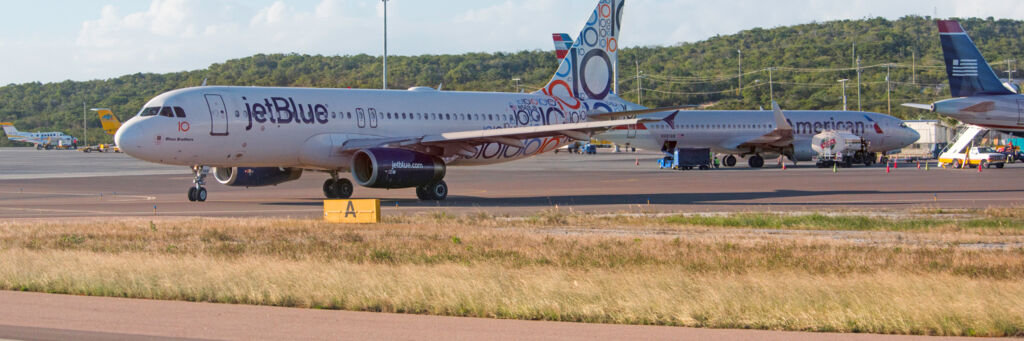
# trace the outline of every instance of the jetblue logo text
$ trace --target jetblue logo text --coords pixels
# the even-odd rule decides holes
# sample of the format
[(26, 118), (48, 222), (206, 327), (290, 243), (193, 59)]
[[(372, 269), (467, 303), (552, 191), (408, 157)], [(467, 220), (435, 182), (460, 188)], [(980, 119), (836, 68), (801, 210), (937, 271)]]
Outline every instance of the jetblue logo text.
[(328, 112), (327, 105), (323, 104), (306, 104), (298, 103), (292, 98), (275, 97), (265, 98), (262, 102), (250, 103), (245, 97), (241, 97), (245, 103), (247, 116), (249, 121), (246, 130), (251, 130), (253, 126), (253, 121), (260, 123), (264, 123), (268, 122), (278, 124), (298, 123), (311, 124), (317, 123), (322, 124), (328, 123)]

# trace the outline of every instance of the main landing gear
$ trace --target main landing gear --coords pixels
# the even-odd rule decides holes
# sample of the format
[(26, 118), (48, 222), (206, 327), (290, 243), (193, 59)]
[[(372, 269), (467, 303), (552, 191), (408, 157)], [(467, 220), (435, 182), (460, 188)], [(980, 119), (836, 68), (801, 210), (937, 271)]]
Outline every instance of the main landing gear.
[(342, 178), (338, 178), (337, 172), (331, 172), (331, 179), (326, 180), (323, 185), (323, 191), (326, 198), (331, 199), (346, 199), (351, 197), (354, 191), (353, 183), (350, 180)]
[(762, 168), (764, 165), (764, 160), (762, 156), (758, 155), (753, 155), (755, 156), (751, 156), (748, 160), (748, 163), (749, 167), (754, 168)]
[(199, 165), (191, 167), (194, 175), (193, 186), (188, 189), (188, 199), (192, 202), (205, 202), (207, 198), (207, 191), (205, 187), (205, 178), (209, 172), (209, 168)]
[(446, 183), (441, 179), (440, 181), (422, 186), (416, 187), (416, 191), (417, 197), (421, 200), (443, 200), (447, 197), (448, 193), (448, 187)]

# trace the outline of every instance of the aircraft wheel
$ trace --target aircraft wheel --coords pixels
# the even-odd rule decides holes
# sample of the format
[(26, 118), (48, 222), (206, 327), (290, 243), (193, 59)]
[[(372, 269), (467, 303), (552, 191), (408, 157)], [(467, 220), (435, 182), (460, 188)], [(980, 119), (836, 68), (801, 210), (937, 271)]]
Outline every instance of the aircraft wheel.
[(322, 188), (323, 190), (324, 196), (329, 199), (333, 199), (336, 198), (337, 194), (335, 192), (335, 188), (334, 184), (337, 182), (333, 179), (327, 179), (324, 183)]
[(736, 157), (732, 155), (728, 155), (723, 161), (724, 165), (728, 167), (733, 167), (735, 166), (737, 162), (737, 158)]
[(995, 165), (997, 169), (1001, 169), (1004, 168), (1005, 164), (1001, 163)]
[(354, 191), (354, 187), (351, 181), (347, 179), (339, 179), (333, 183), (332, 190), (334, 194), (336, 199), (347, 199), (351, 197)]
[(448, 194), (448, 188), (446, 183), (442, 180), (434, 183), (419, 187), (417, 187), (417, 196), (422, 200), (445, 200)]
[(197, 191), (195, 197), (196, 197), (196, 201), (201, 202), (205, 202), (207, 198), (207, 192), (206, 188), (202, 187), (200, 187)]
[(190, 187), (188, 191), (188, 200), (191, 202), (195, 202), (196, 200), (196, 193), (197, 191), (195, 187)]
[(752, 168), (762, 168), (764, 165), (764, 158), (759, 155), (754, 155), (748, 159), (748, 165)]

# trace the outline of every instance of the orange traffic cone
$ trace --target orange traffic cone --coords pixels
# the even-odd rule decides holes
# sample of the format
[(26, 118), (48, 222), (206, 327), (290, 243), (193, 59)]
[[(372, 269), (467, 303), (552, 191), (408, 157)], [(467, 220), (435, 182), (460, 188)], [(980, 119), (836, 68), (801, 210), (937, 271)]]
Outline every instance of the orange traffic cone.
[(898, 169), (898, 159), (894, 159), (893, 162), (893, 167), (894, 169)]
[(979, 163), (978, 168), (978, 172), (981, 173), (982, 171), (982, 165), (983, 164)]
[(639, 166), (639, 161), (637, 156), (635, 163), (636, 166)]
[(919, 159), (917, 162), (917, 169), (921, 169), (921, 165)]
[(886, 169), (886, 173), (890, 173), (891, 172), (890, 165), (887, 161)]

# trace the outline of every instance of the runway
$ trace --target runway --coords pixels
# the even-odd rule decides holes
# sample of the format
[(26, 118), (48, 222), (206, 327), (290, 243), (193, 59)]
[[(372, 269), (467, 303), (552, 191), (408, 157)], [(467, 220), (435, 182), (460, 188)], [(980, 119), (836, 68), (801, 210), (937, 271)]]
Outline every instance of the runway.
[(603, 339), (628, 340), (936, 340), (953, 338), (859, 334), (835, 334), (745, 330), (706, 329), (650, 326), (617, 325), (447, 317), (401, 314), (357, 312), (238, 305), (59, 295), (0, 291), (5, 314), (0, 314), (0, 339), (57, 340), (189, 340), (212, 339), (265, 340), (303, 340), (320, 339), (343, 340), (390, 339), (415, 340), (588, 340)]
[[(446, 178), (451, 192), (447, 201), (418, 201), (412, 189), (385, 190), (356, 187), (354, 198), (382, 198), (383, 215), (397, 215), (439, 210), (457, 214), (485, 211), (496, 214), (531, 214), (554, 206), (586, 212), (717, 212), (756, 211), (819, 211), (898, 212), (927, 208), (982, 208), (1024, 204), (1024, 164), (1008, 165), (1005, 169), (965, 170), (917, 168), (915, 164), (904, 164), (887, 172), (884, 166), (841, 169), (837, 172), (808, 165), (798, 167), (754, 169), (743, 167), (705, 171), (677, 171), (657, 169), (656, 154), (609, 153), (604, 150), (598, 155), (547, 154), (529, 160), (479, 167), (451, 167)], [(236, 216), (319, 217), (322, 213), (321, 185), (327, 175), (307, 171), (300, 180), (272, 187), (244, 188), (222, 186), (208, 176), (209, 200), (204, 203), (191, 203), (185, 197), (192, 178), (188, 169), (144, 163), (124, 155), (0, 148), (0, 204), (0, 218), (102, 217), (117, 216)]]

